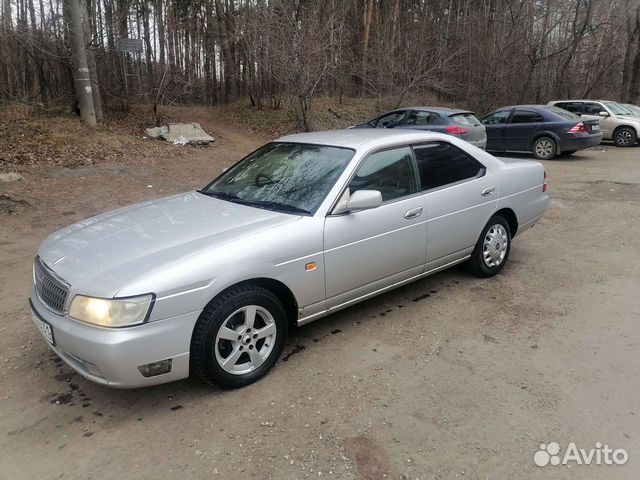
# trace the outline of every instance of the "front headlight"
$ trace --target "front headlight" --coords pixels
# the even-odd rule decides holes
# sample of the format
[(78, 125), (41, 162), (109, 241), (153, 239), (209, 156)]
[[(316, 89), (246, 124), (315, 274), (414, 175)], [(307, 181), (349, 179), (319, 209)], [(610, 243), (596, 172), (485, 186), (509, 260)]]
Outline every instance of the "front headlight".
[(153, 294), (149, 294), (140, 296), (118, 299), (106, 299), (89, 297), (80, 295), (76, 295), (73, 300), (69, 309), (68, 317), (84, 322), (105, 327), (122, 327), (142, 324), (146, 319), (154, 299)]

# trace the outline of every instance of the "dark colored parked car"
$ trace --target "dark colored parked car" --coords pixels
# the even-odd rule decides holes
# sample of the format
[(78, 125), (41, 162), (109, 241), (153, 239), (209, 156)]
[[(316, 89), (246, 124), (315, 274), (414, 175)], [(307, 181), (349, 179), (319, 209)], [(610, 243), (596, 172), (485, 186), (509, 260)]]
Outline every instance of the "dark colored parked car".
[(576, 151), (598, 145), (603, 140), (598, 120), (586, 120), (570, 112), (553, 106), (533, 105), (519, 105), (500, 108), (488, 114), (482, 118), (482, 123), (486, 126), (488, 151), (531, 151), (538, 159), (547, 160), (561, 153), (570, 155)]
[(485, 128), (472, 111), (433, 107), (410, 107), (387, 112), (367, 122), (353, 126), (352, 128), (401, 128), (414, 129), (444, 133), (458, 137), (484, 150), (486, 143), (486, 137)]

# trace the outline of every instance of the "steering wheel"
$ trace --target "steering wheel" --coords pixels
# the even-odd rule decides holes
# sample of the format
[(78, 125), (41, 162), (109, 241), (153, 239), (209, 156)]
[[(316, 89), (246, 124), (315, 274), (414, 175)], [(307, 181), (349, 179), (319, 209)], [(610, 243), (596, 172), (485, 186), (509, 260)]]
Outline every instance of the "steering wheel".
[(255, 178), (254, 182), (256, 186), (261, 186), (270, 184), (274, 183), (271, 177), (263, 173), (258, 173)]

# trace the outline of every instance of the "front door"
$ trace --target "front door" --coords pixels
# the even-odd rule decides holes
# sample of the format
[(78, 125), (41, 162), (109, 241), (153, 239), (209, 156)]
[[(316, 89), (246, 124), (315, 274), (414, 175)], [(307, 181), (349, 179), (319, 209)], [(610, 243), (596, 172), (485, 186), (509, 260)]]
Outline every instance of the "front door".
[(584, 112), (582, 117), (587, 120), (599, 120), (601, 130), (604, 138), (611, 139), (615, 127), (616, 121), (611, 116), (601, 117), (600, 112), (611, 114), (603, 105), (597, 102), (584, 102)]
[(505, 150), (504, 139), (505, 133), (505, 129), (511, 110), (500, 110), (483, 117), (482, 122), (485, 126), (486, 130), (487, 140), (486, 150), (489, 151), (494, 150), (498, 151)]
[(416, 168), (411, 149), (403, 147), (373, 153), (361, 164), (343, 196), (341, 203), (357, 190), (379, 190), (382, 195), (383, 203), (379, 208), (327, 216), (325, 221), (324, 238), (324, 249), (327, 307), (333, 308), (363, 296), (422, 273), (426, 257), (426, 219), (424, 199), (419, 193)]

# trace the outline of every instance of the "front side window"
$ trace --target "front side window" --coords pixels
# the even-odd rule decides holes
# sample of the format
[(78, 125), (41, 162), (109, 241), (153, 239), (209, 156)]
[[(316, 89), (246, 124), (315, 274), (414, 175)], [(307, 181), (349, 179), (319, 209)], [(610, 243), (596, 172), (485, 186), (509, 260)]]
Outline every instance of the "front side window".
[(373, 126), (376, 128), (392, 128), (397, 126), (401, 123), (405, 116), (406, 112), (403, 111), (399, 112), (393, 112), (378, 118), (378, 119), (373, 122)]
[(482, 119), (482, 123), (486, 125), (502, 124), (507, 123), (507, 121), (511, 111), (509, 110), (504, 110), (502, 111), (495, 112), (486, 116)]
[(383, 203), (418, 192), (417, 180), (413, 166), (412, 153), (410, 147), (404, 147), (371, 154), (358, 169), (356, 174), (349, 185), (350, 195), (359, 190), (377, 190), (381, 192)]
[(511, 119), (511, 123), (534, 123), (543, 122), (544, 118), (538, 113), (534, 111), (526, 110), (516, 110), (513, 115)]
[(270, 143), (261, 148), (237, 164), (199, 192), (236, 203), (290, 213), (311, 214), (315, 213), (330, 190), (353, 156), (355, 151), (346, 148), (296, 143)]
[(484, 167), (476, 160), (471, 157), (460, 149), (446, 142), (438, 142), (414, 148), (420, 179), (423, 191), (444, 186), (482, 175), (484, 172)]

